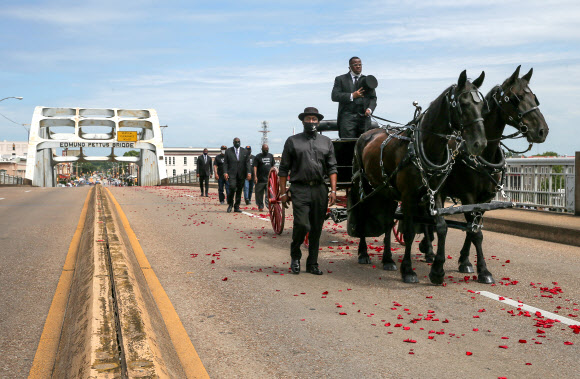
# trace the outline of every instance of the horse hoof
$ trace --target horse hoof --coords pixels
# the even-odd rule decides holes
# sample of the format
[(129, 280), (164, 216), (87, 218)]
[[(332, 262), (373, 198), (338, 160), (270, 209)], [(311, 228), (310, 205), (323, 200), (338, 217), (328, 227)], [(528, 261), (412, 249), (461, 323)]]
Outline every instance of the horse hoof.
[(472, 265), (471, 264), (467, 265), (468, 264), (461, 264), (463, 265), (459, 265), (459, 272), (462, 273), (474, 273), (474, 270)]
[(419, 283), (419, 281), (417, 275), (413, 273), (414, 274), (411, 274), (403, 275), (403, 279), (404, 283), (408, 283), (410, 284), (415, 283)]
[(426, 255), (425, 258), (426, 263), (434, 263), (434, 261), (435, 255)]
[(397, 271), (397, 267), (395, 263), (386, 263), (384, 264), (383, 265), (383, 270), (390, 271)]
[(368, 257), (359, 257), (358, 259), (358, 263), (361, 264), (369, 264), (371, 263), (370, 258), (370, 257), (366, 256)]
[(442, 275), (438, 275), (431, 273), (430, 272), (429, 276), (431, 283), (437, 285), (441, 285), (444, 281), (444, 274)]
[(484, 284), (494, 284), (495, 282), (495, 281), (491, 275), (491, 274), (487, 275), (478, 275), (478, 282)]

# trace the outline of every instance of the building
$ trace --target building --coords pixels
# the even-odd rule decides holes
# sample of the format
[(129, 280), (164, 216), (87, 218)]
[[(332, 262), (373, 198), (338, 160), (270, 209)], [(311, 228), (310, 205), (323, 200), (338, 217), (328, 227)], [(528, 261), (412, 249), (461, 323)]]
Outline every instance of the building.
[(9, 141), (3, 140), (5, 141), (0, 141), (0, 156), (6, 156), (4, 155), (15, 156), (26, 157), (28, 149), (28, 142), (22, 141)]
[(26, 159), (28, 147), (28, 143), (21, 141), (0, 141), (0, 172), (6, 175), (21, 177), (24, 177), (26, 169)]
[[(196, 159), (203, 154), (204, 147), (192, 147), (183, 148), (175, 147), (164, 147), (165, 156), (164, 157), (168, 177), (171, 177), (188, 173), (192, 171), (196, 172)], [(220, 148), (212, 148), (208, 147), (208, 155), (213, 159), (221, 153)]]

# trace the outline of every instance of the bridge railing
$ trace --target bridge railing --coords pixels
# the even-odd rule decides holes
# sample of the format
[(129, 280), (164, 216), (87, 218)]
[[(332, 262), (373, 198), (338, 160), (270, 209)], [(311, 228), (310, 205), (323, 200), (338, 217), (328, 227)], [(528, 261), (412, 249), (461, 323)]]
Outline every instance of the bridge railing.
[[(195, 171), (190, 171), (190, 172), (183, 174), (170, 177), (168, 177), (168, 183), (171, 184), (185, 184), (198, 183), (199, 181), (199, 177), (198, 179)], [(210, 182), (215, 182), (215, 178), (211, 177), (213, 178), (210, 178)]]
[(10, 175), (0, 172), (0, 184), (5, 185), (20, 185), (24, 184), (24, 178), (22, 177)]
[[(518, 207), (560, 212), (574, 212), (575, 158), (546, 157), (548, 158), (510, 158), (506, 159), (507, 164), (506, 177), (504, 188), (505, 192)], [(499, 193), (494, 200), (505, 201)]]

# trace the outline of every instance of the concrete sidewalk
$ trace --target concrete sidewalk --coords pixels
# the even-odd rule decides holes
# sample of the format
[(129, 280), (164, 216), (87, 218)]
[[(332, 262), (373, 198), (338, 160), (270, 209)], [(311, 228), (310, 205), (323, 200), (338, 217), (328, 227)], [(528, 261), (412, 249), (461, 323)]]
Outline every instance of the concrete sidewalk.
[[(580, 246), (580, 217), (572, 215), (566, 214), (532, 210), (514, 209), (500, 209), (486, 212), (483, 219), (483, 231), (492, 231), (553, 242), (576, 246)], [(464, 221), (463, 215), (453, 215), (450, 219)]]

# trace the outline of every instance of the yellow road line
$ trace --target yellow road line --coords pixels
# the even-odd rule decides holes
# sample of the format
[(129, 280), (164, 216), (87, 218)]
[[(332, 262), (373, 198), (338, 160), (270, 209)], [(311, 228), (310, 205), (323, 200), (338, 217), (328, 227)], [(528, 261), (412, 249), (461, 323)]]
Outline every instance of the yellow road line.
[(86, 197), (76, 230), (71, 241), (60, 278), (49, 310), (35, 355), (29, 375), (29, 378), (50, 378), (51, 376), (57, 353), (62, 328), (76, 262), (78, 249), (85, 222), (90, 197), (95, 188), (91, 188)]
[(116, 208), (130, 242), (133, 250), (157, 305), (168, 330), (171, 339), (184, 370), (188, 378), (210, 378), (194, 347), (181, 321), (170, 300), (150, 265), (126, 216), (121, 207), (109, 189), (106, 189)]

